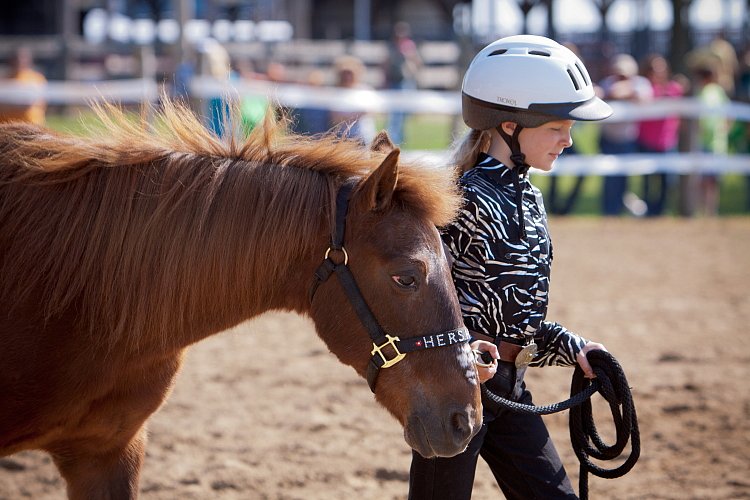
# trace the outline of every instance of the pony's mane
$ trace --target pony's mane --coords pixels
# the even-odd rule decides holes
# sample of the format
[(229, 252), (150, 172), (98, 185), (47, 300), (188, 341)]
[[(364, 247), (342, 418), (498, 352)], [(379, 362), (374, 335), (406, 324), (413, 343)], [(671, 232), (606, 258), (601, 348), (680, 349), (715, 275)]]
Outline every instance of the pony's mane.
[[(257, 251), (274, 252), (275, 259), (291, 259), (308, 250), (311, 240), (329, 229), (320, 227), (321, 211), (330, 209), (334, 189), (346, 179), (362, 177), (379, 165), (385, 155), (330, 135), (312, 137), (291, 134), (284, 121), (275, 120), (272, 113), (243, 140), (231, 133), (222, 139), (205, 128), (195, 114), (182, 105), (166, 99), (159, 110), (139, 121), (110, 103), (94, 107), (102, 124), (85, 137), (59, 134), (32, 125), (12, 124), (0, 126), (0, 271), (4, 277), (0, 289), (0, 300), (25, 299), (41, 291), (47, 320), (81, 300), (89, 323), (104, 322), (117, 338), (126, 330), (162, 332), (189, 323), (190, 308), (205, 308), (191, 284), (204, 277), (191, 274), (205, 251), (218, 254), (203, 272), (214, 272), (214, 286), (221, 288), (223, 277), (237, 269), (221, 270), (221, 259), (239, 251), (244, 261), (272, 279), (280, 278), (267, 255), (260, 263)], [(461, 202), (451, 170), (401, 162), (394, 204), (441, 227), (453, 219)], [(274, 236), (273, 246), (240, 248), (231, 239), (239, 223), (249, 236)], [(95, 305), (98, 300), (114, 307), (110, 312)], [(252, 217), (264, 206), (264, 217)], [(259, 294), (257, 287), (245, 293)], [(213, 293), (221, 298), (224, 289)]]

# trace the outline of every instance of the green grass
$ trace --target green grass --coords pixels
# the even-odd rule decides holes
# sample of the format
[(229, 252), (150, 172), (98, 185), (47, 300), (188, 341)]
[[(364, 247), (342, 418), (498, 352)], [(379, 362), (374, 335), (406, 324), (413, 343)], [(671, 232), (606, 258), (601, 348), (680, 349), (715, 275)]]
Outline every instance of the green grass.
[(746, 214), (750, 213), (750, 175), (731, 174), (733, 175), (726, 175), (721, 177), (720, 198), (720, 206), (719, 208), (720, 214), (733, 215)]
[[(451, 116), (437, 115), (413, 115), (408, 117), (405, 126), (405, 135), (404, 150), (442, 150), (448, 148), (453, 141), (453, 120)], [(722, 175), (720, 187), (720, 214), (725, 215), (749, 214), (749, 187), (743, 174)], [(66, 115), (48, 115), (47, 124), (53, 129), (81, 135), (86, 133), (87, 128), (97, 129), (97, 118), (86, 109)], [(580, 195), (573, 209), (573, 215), (594, 216), (600, 214), (600, 205), (601, 176), (588, 176), (584, 182)], [(584, 154), (595, 154), (598, 150), (598, 127), (594, 124), (578, 123), (574, 129), (574, 141), (577, 149)], [(575, 176), (558, 176), (558, 191), (563, 194), (568, 194), (575, 181)], [(549, 176), (539, 175), (532, 175), (532, 180), (546, 195), (549, 185)], [(677, 215), (677, 194), (674, 188), (668, 201), (667, 215)], [(641, 196), (641, 176), (629, 177), (629, 189)], [(385, 127), (385, 116), (376, 116), (376, 124), (379, 129)], [(465, 131), (463, 124), (459, 124), (459, 135)]]
[(48, 114), (46, 118), (47, 126), (53, 129), (61, 132), (70, 133), (77, 135), (84, 135), (88, 128), (96, 128), (98, 121), (91, 111), (72, 111), (68, 114), (64, 115), (56, 115)]

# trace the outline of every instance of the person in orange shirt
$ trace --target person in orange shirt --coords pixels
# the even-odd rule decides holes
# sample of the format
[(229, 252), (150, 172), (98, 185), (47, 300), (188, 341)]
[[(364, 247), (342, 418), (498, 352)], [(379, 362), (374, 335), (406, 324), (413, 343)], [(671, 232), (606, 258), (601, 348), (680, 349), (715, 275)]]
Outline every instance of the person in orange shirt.
[[(33, 60), (31, 52), (27, 47), (21, 47), (16, 52), (10, 62), (11, 66), (11, 71), (8, 82), (18, 85), (37, 85), (42, 86), (47, 83), (46, 78), (39, 72), (33, 69)], [(0, 102), (0, 123), (14, 121), (23, 121), (38, 124), (44, 124), (45, 120), (46, 104), (43, 98), (27, 104), (13, 103), (6, 103)]]

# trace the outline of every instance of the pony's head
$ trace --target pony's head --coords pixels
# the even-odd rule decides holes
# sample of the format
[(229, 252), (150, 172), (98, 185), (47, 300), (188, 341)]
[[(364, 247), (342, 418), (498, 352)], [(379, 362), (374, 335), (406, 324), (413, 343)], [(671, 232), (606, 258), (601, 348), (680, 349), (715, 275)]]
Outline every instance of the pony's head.
[[(373, 155), (383, 159), (378, 167), (358, 181), (350, 195), (342, 243), (345, 250), (330, 259), (340, 266), (346, 264), (359, 292), (344, 284), (347, 279), (324, 279), (314, 291), (311, 313), (320, 335), (334, 354), (368, 380), (377, 398), (402, 424), (407, 443), (425, 457), (452, 456), (462, 452), (481, 425), (481, 407), (478, 381), (472, 354), (466, 342), (461, 313), (445, 253), (436, 226), (445, 225), (455, 213), (458, 198), (450, 172), (426, 168), (399, 169), (399, 151), (380, 136), (373, 145)], [(377, 326), (368, 325), (367, 314), (357, 313), (356, 308), (368, 308)], [(379, 330), (390, 342), (376, 341)], [(406, 348), (398, 343), (410, 338)], [(337, 276), (341, 270), (329, 271)]]

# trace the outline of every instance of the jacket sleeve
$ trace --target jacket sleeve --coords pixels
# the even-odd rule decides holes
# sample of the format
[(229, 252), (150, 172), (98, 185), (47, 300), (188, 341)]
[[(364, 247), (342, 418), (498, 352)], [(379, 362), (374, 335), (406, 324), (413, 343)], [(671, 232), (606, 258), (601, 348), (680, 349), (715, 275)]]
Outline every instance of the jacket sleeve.
[(558, 323), (544, 321), (534, 336), (534, 340), (538, 347), (538, 353), (531, 365), (537, 367), (554, 365), (557, 366), (572, 366), (576, 364), (576, 356), (587, 342), (586, 339), (568, 330)]

